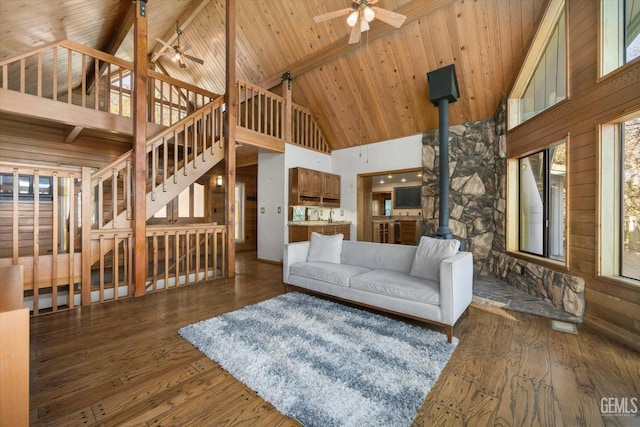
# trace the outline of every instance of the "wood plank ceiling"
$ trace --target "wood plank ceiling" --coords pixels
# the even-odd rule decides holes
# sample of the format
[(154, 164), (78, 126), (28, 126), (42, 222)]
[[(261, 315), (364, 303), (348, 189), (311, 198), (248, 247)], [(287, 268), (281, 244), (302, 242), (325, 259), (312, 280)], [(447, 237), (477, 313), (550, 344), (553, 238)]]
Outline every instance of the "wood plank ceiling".
[[(455, 124), (492, 117), (503, 95), (507, 92), (546, 0), (379, 0), (377, 6), (404, 14), (408, 17), (400, 30), (376, 20), (371, 23), (371, 30), (362, 34), (361, 41), (353, 46), (347, 43), (350, 29), (342, 16), (316, 25), (313, 16), (351, 6), (351, 0), (237, 0), (237, 77), (265, 87), (278, 86), (282, 72), (291, 71), (293, 101), (313, 111), (332, 148), (338, 149), (412, 135), (438, 126), (438, 110), (429, 103), (426, 73), (451, 63), (455, 64), (462, 98), (450, 108), (450, 123)], [(68, 0), (55, 2), (46, 0), (3, 0), (0, 4), (0, 26), (3, 30), (3, 42), (0, 46), (0, 61), (43, 45), (66, 38), (97, 49), (110, 50), (126, 18), (131, 2), (118, 0)], [(176, 20), (184, 22), (181, 43), (191, 45), (188, 53), (205, 60), (204, 66), (189, 61), (186, 68), (180, 68), (165, 55), (157, 60), (158, 69), (174, 77), (218, 93), (224, 92), (225, 48), (225, 0), (149, 0), (147, 7), (149, 22), (149, 55), (163, 47), (154, 39), (168, 40), (175, 35)], [(133, 51), (132, 28), (122, 42), (117, 44), (117, 56), (131, 60)]]

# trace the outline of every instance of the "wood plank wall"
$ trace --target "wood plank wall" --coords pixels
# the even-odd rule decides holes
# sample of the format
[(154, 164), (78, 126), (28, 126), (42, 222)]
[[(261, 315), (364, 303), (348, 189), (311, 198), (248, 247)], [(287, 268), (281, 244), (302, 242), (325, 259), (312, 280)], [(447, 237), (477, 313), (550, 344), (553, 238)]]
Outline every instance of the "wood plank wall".
[[(244, 238), (242, 242), (236, 243), (236, 251), (257, 250), (257, 196), (258, 192), (257, 173), (257, 164), (237, 168), (236, 177), (236, 183), (244, 183), (245, 187), (245, 219)], [(220, 175), (224, 177), (224, 162), (215, 166), (210, 173), (210, 202), (209, 213), (210, 217), (209, 221), (224, 224), (225, 220), (224, 216), (225, 190), (226, 183), (221, 187), (216, 187), (216, 177)]]
[(585, 278), (586, 283), (584, 324), (640, 351), (640, 287), (617, 280), (598, 276), (597, 272), (598, 254), (598, 138), (598, 125), (640, 109), (640, 61), (636, 60), (623, 68), (601, 79), (597, 77), (598, 49), (598, 0), (569, 2), (567, 23), (569, 32), (569, 98), (509, 132), (507, 136), (507, 158), (516, 158), (539, 150), (558, 140), (568, 136), (569, 163), (568, 167), (569, 187), (568, 212), (568, 273)]
[(99, 137), (94, 132), (87, 130), (82, 130), (73, 143), (64, 144), (66, 134), (72, 128), (56, 125), (48, 125), (26, 119), (22, 121), (0, 117), (0, 162), (12, 162), (33, 164), (64, 165), (83, 166), (99, 168), (114, 160), (122, 154), (131, 149), (131, 137), (121, 136), (111, 136), (115, 139), (107, 139)]

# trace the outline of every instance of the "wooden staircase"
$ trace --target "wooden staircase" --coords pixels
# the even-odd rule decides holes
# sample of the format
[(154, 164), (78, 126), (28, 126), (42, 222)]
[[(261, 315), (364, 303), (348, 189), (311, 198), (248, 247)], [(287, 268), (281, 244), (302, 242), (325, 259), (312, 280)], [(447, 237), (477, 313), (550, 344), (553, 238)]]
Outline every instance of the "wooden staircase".
[[(223, 141), (224, 137), (223, 122), (223, 97), (221, 96), (155, 136), (149, 138), (146, 144), (146, 153), (149, 169), (147, 174), (146, 217), (148, 219), (195, 181), (224, 158)], [(130, 150), (111, 163), (92, 174), (91, 189), (97, 196), (96, 217), (92, 229), (118, 229), (131, 227), (132, 209), (132, 177), (133, 150)]]

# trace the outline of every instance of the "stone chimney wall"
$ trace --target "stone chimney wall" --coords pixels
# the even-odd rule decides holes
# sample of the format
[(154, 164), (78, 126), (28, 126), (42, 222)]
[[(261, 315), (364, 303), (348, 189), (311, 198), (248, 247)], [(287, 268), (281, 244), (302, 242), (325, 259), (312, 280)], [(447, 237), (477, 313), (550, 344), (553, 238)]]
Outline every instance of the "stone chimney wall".
[[(467, 250), (473, 253), (475, 274), (492, 275), (573, 315), (582, 316), (584, 312), (584, 279), (555, 271), (543, 266), (506, 254), (506, 102), (504, 98), (494, 117), (490, 119), (451, 126), (449, 130), (450, 213), (449, 228), (454, 237), (464, 242)], [(433, 235), (438, 227), (439, 213), (439, 134), (438, 129), (423, 132), (422, 166), (423, 177), (422, 194), (423, 235)]]

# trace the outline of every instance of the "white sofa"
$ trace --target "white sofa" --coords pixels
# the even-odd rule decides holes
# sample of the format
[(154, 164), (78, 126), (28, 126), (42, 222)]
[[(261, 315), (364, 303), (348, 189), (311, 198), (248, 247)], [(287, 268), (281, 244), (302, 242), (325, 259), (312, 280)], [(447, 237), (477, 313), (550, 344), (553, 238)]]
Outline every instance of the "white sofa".
[(445, 327), (448, 341), (451, 342), (454, 324), (470, 305), (473, 293), (473, 262), (471, 252), (458, 252), (459, 244), (457, 240), (441, 240), (423, 236), (419, 246), (400, 245), (343, 240), (342, 235), (324, 236), (314, 233), (309, 241), (285, 244), (283, 258), (283, 280), (286, 292), (291, 287), (301, 288), (324, 295)]

